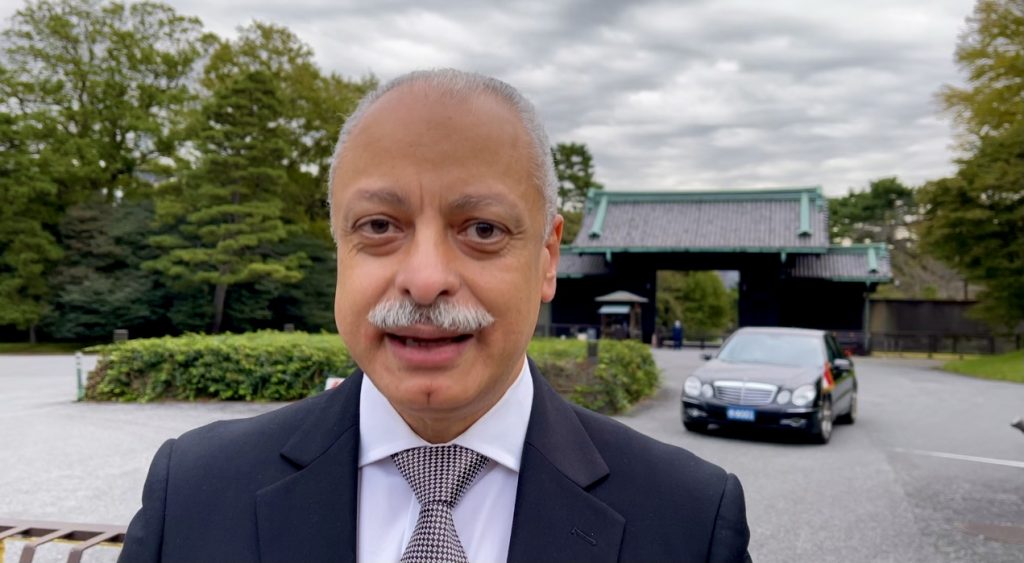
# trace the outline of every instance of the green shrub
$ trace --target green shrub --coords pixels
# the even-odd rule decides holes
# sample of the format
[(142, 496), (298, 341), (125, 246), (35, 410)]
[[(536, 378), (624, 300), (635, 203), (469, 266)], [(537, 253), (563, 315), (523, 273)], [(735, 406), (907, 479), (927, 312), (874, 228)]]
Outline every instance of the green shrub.
[(263, 331), (239, 335), (229, 334), (211, 336), (191, 334), (183, 336), (136, 340), (87, 349), (101, 355), (96, 369), (89, 374), (85, 397), (95, 400), (145, 401), (164, 399), (188, 400), (207, 399), (234, 400), (295, 400), (314, 394), (322, 389), (326, 376), (347, 376), (355, 366), (337, 335)]
[(656, 391), (659, 385), (659, 373), (649, 348), (640, 342), (628, 340), (599, 340), (596, 366), (586, 360), (586, 342), (576, 340), (536, 339), (529, 345), (529, 353), (545, 376), (557, 391), (577, 404), (596, 411), (609, 414), (619, 413)]
[[(337, 335), (263, 331), (239, 335), (230, 334), (211, 336), (193, 334), (177, 337), (136, 340), (86, 349), (100, 355), (96, 369), (89, 374), (86, 392), (87, 399), (124, 401), (181, 400), (296, 400), (319, 392), (327, 376), (347, 376), (355, 367), (345, 347)], [(528, 352), (546, 378), (559, 393), (579, 405), (604, 413), (620, 413), (658, 388), (658, 372), (648, 347), (636, 341), (600, 341), (597, 363), (587, 362), (585, 342), (575, 340), (537, 339), (530, 343)]]

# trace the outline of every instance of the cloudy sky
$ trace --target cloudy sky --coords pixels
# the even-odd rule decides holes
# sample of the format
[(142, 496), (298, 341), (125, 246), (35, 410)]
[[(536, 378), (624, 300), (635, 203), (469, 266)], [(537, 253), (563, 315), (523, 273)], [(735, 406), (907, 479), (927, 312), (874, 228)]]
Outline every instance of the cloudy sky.
[[(537, 105), (554, 142), (586, 142), (595, 157), (598, 179), (613, 190), (711, 189), (821, 185), (830, 196), (866, 186), (871, 179), (895, 174), (912, 185), (952, 173), (952, 130), (933, 97), (941, 84), (961, 82), (951, 57), (974, 0), (709, 0), (641, 1), (531, 0), (506, 2), (403, 0), (169, 0), (180, 12), (199, 16), (209, 29), (227, 37), (252, 18), (286, 25), (313, 47), (321, 67), (354, 77), (372, 73), (385, 80), (410, 69), (450, 66), (498, 76), (523, 90)], [(22, 2), (0, 0), (0, 17), (7, 19)]]

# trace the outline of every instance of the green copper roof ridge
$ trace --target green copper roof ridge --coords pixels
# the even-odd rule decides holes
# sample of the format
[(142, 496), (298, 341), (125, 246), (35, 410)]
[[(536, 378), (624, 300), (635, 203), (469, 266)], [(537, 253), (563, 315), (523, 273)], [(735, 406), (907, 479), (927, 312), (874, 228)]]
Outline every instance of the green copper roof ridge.
[(810, 198), (807, 192), (801, 193), (800, 202), (800, 227), (798, 233), (799, 236), (809, 236), (812, 234), (810, 217)]
[(867, 256), (868, 260), (868, 269), (869, 273), (876, 273), (879, 271), (878, 264), (878, 260), (876, 251), (876, 247), (869, 247)]
[(787, 246), (730, 246), (704, 247), (694, 246), (690, 247), (668, 246), (586, 246), (568, 245), (572, 247), (564, 250), (579, 255), (589, 254), (650, 253), (671, 253), (676, 252), (693, 253), (779, 253), (821, 255), (828, 252), (828, 248), (823, 246), (803, 246), (799, 247)]
[(603, 226), (607, 212), (608, 202), (608, 197), (606, 196), (601, 198), (592, 227), (589, 232), (589, 236), (592, 240), (601, 236), (603, 230)]
[(816, 186), (800, 186), (776, 188), (723, 189), (697, 190), (602, 190), (598, 191), (594, 190), (588, 193), (588, 196), (608, 196), (614, 199), (621, 198), (627, 198), (639, 196), (644, 197), (689, 197), (712, 196), (744, 196), (789, 195), (795, 198), (805, 193), (810, 194), (823, 198), (822, 187)]

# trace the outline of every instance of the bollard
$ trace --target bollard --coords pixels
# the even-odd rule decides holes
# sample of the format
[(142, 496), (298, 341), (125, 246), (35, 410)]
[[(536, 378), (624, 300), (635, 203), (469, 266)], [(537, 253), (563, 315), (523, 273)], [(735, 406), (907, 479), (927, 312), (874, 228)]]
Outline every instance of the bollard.
[(587, 361), (592, 364), (596, 364), (598, 356), (598, 342), (596, 329), (590, 328), (586, 331), (587, 341)]
[(80, 401), (84, 399), (84, 386), (82, 378), (82, 355), (81, 351), (75, 352), (77, 386), (77, 401)]

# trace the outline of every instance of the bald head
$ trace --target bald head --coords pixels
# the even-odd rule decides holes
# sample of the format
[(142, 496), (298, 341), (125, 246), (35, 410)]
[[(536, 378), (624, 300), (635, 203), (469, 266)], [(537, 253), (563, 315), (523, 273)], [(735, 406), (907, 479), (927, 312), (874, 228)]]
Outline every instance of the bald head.
[(533, 168), (532, 177), (545, 202), (544, 233), (550, 232), (557, 209), (558, 182), (554, 167), (548, 138), (532, 104), (517, 90), (505, 82), (479, 74), (449, 69), (410, 72), (387, 82), (365, 96), (342, 128), (333, 156), (329, 173), (327, 200), (332, 218), (331, 223), (332, 234), (334, 227), (332, 197), (334, 180), (340, 167), (344, 166), (342, 161), (347, 141), (374, 105), (390, 92), (400, 88), (420, 88), (428, 95), (424, 99), (456, 99), (489, 96), (499, 101), (515, 114), (530, 140), (531, 148), (530, 164)]

